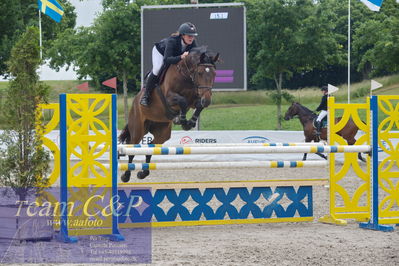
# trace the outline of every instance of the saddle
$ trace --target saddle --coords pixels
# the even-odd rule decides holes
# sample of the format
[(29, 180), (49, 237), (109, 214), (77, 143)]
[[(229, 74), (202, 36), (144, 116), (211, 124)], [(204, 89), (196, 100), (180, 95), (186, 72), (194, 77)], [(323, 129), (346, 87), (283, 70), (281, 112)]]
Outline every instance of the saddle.
[[(324, 117), (321, 121), (321, 128), (327, 128), (327, 117)], [(317, 115), (313, 120), (312, 125), (314, 125), (312, 126), (316, 128), (315, 124), (317, 119)]]
[[(166, 75), (167, 69), (168, 71), (169, 66), (167, 66), (163, 65), (159, 73), (158, 85), (156, 86), (160, 86), (164, 80)], [(148, 76), (151, 72), (152, 71), (148, 71), (145, 75), (144, 78), (145, 83), (144, 81), (145, 84), (147, 79), (148, 77)], [(143, 83), (142, 90), (146, 87), (145, 86)]]
[[(167, 70), (168, 70), (169, 66), (167, 66), (163, 65), (160, 71), (158, 84), (157, 85), (155, 89), (156, 92), (159, 96), (165, 108), (165, 113), (166, 117), (170, 120), (172, 120), (178, 116), (179, 114), (179, 112), (177, 112), (171, 108), (169, 104), (167, 102), (165, 95), (162, 93), (160, 85), (161, 85), (165, 78)], [(146, 80), (151, 72), (150, 70), (145, 76), (144, 80), (146, 81)], [(145, 90), (145, 86), (143, 85), (141, 89), (141, 90)]]

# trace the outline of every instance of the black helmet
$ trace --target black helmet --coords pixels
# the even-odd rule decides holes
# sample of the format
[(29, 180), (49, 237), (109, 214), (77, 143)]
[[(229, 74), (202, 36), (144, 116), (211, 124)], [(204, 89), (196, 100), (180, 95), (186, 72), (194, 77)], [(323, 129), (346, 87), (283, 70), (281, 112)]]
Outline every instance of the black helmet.
[(190, 22), (186, 22), (182, 24), (181, 24), (178, 30), (179, 34), (181, 35), (198, 36), (198, 34), (195, 25)]
[(326, 86), (322, 86), (321, 89), (321, 91), (327, 91), (328, 93), (328, 87)]

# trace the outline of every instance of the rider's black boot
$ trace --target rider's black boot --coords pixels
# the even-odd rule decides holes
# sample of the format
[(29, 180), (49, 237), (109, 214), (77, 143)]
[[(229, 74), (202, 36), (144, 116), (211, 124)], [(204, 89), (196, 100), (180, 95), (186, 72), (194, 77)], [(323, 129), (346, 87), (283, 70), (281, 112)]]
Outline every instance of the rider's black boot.
[(151, 95), (154, 88), (155, 88), (158, 81), (158, 77), (151, 72), (148, 77), (147, 80), (144, 93), (140, 101), (140, 104), (144, 106), (149, 106), (151, 101)]

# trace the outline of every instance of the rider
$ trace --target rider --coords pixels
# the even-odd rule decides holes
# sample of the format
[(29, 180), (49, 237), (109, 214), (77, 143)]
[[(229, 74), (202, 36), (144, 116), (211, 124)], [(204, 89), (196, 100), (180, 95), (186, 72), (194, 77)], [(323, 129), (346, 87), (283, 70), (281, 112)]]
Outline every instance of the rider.
[(151, 98), (151, 94), (157, 83), (159, 79), (158, 76), (163, 65), (167, 66), (171, 64), (177, 64), (178, 62), (186, 57), (191, 49), (197, 46), (196, 43), (195, 38), (198, 34), (195, 25), (190, 22), (186, 22), (181, 24), (177, 32), (155, 44), (152, 50), (152, 63), (153, 67), (151, 72), (148, 76), (143, 97), (141, 99), (140, 104), (147, 107), (150, 103)]
[(328, 92), (328, 88), (327, 86), (323, 86), (321, 89), (321, 90), (323, 93), (322, 99), (320, 104), (316, 110), (316, 111), (320, 111), (320, 112), (315, 122), (316, 132), (317, 135), (320, 135), (322, 124), (322, 122), (321, 122), (324, 117), (326, 117), (327, 113), (327, 102)]

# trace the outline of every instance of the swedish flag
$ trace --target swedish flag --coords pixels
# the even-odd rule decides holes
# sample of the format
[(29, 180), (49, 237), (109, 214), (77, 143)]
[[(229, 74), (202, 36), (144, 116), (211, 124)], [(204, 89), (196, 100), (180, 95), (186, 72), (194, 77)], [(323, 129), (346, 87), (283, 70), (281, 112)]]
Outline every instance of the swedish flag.
[(64, 13), (64, 11), (61, 5), (55, 0), (38, 0), (38, 9), (43, 13), (47, 15), (52, 19), (58, 23), (60, 22)]

